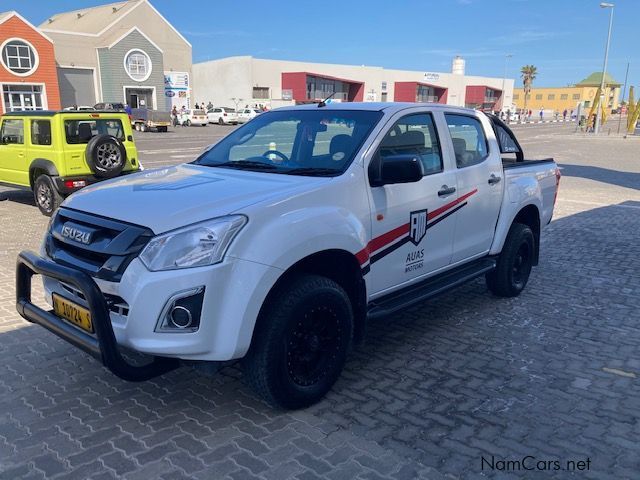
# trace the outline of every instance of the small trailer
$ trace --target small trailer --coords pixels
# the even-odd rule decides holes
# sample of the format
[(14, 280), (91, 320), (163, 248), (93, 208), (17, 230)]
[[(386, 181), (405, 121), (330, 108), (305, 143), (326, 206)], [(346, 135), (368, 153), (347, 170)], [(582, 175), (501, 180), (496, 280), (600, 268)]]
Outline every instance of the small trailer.
[(167, 132), (168, 128), (171, 124), (171, 113), (168, 111), (160, 111), (143, 108), (135, 108), (131, 110), (131, 122), (135, 130), (144, 132), (150, 130), (155, 129), (159, 132)]

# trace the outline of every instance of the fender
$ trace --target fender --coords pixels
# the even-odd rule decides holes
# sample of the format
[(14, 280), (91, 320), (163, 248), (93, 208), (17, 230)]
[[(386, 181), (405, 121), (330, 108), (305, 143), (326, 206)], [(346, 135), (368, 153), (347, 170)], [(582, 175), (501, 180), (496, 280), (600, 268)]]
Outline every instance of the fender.
[(517, 215), (525, 208), (529, 206), (535, 207), (538, 211), (538, 220), (541, 221), (540, 217), (541, 205), (535, 202), (530, 202), (520, 206), (519, 208), (511, 210), (511, 208), (507, 214), (502, 213), (498, 221), (493, 242), (489, 254), (492, 255), (497, 255), (501, 253), (507, 234)]
[(37, 169), (44, 170), (50, 177), (59, 176), (59, 173), (55, 165), (52, 161), (45, 159), (41, 158), (37, 158), (32, 161), (29, 167), (29, 178), (30, 186), (33, 187), (33, 181), (34, 183), (33, 175), (33, 171)]

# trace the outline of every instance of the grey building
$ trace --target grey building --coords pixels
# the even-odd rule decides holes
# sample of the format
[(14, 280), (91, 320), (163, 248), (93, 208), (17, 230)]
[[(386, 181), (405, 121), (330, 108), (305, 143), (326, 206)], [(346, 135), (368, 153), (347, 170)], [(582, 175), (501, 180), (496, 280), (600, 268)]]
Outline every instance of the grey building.
[(191, 89), (191, 44), (146, 0), (131, 0), (122, 2), (56, 14), (39, 26), (54, 42), (56, 63), (62, 106), (89, 105), (105, 102), (127, 103), (133, 107), (144, 107), (159, 109), (169, 109), (174, 105), (190, 105)]

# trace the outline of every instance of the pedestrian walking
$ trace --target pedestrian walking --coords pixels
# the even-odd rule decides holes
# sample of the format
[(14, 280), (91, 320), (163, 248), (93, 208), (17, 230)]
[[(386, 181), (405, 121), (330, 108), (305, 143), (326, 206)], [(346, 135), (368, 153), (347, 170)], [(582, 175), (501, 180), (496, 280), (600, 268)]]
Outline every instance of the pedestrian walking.
[(178, 113), (176, 105), (173, 105), (171, 112), (172, 122), (172, 124), (175, 128), (178, 124)]
[(196, 110), (199, 109), (199, 104), (197, 103), (196, 102), (195, 107)]
[(213, 109), (213, 105), (211, 101), (209, 101), (207, 105), (207, 111), (209, 111)]
[(532, 114), (532, 110), (530, 108), (528, 111), (528, 121), (531, 121)]
[(568, 113), (566, 108), (565, 110), (564, 108), (563, 115), (563, 121), (566, 121), (567, 113)]
[(509, 108), (506, 113), (506, 120), (507, 124), (509, 124), (511, 119), (511, 112), (510, 108)]

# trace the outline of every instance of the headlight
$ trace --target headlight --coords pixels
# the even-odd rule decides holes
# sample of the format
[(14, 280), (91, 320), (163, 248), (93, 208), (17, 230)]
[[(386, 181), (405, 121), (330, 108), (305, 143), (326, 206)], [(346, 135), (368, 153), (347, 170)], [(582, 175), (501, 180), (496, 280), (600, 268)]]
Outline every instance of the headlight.
[(150, 271), (170, 270), (211, 265), (221, 262), (230, 243), (247, 221), (245, 216), (235, 215), (218, 218), (186, 227), (154, 237), (143, 250), (139, 258)]

